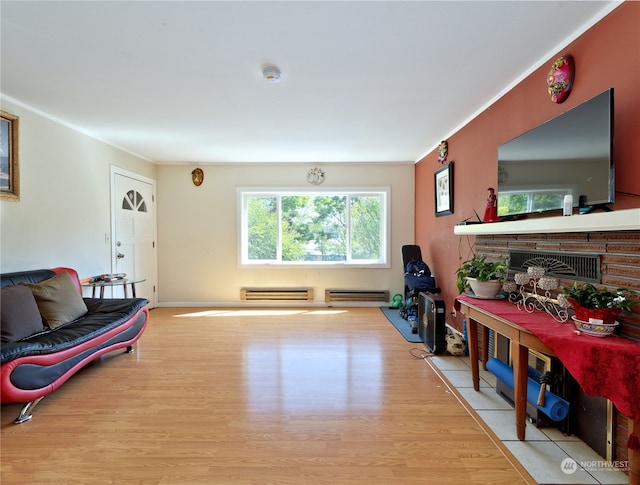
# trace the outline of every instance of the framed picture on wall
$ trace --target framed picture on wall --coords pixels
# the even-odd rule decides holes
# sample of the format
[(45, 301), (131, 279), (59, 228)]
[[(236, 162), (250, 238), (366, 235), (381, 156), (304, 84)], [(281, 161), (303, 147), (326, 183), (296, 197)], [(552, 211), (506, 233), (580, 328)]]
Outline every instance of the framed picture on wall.
[(453, 214), (453, 162), (451, 162), (436, 171), (434, 175), (435, 187), (435, 216), (441, 216)]
[(4, 111), (0, 110), (0, 200), (11, 200), (15, 201), (19, 200), (19, 177), (18, 154), (18, 117)]

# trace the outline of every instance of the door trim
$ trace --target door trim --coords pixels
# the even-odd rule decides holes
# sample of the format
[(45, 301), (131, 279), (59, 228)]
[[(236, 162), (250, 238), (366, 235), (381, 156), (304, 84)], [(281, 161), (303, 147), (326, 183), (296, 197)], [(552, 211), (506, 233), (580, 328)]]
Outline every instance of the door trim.
[(147, 183), (151, 185), (153, 209), (153, 237), (155, 246), (152, 261), (152, 279), (153, 292), (148, 307), (154, 309), (157, 305), (158, 286), (157, 255), (157, 227), (156, 180), (110, 164), (110, 218), (111, 222), (110, 233), (110, 249), (111, 271), (115, 273), (116, 263), (116, 253), (114, 241), (115, 236), (116, 216), (116, 204), (120, 201), (116, 201), (115, 186), (115, 176), (118, 175), (127, 177), (143, 183)]

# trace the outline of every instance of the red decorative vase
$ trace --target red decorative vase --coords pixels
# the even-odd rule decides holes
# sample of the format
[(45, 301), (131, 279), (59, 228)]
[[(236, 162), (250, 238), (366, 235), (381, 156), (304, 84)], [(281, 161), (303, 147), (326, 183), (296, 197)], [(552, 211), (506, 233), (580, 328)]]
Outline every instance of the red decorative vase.
[(575, 300), (568, 298), (575, 312), (575, 318), (584, 322), (589, 322), (589, 319), (597, 319), (610, 324), (615, 323), (617, 316), (621, 313), (621, 309), (617, 308), (601, 308), (593, 309), (582, 307)]

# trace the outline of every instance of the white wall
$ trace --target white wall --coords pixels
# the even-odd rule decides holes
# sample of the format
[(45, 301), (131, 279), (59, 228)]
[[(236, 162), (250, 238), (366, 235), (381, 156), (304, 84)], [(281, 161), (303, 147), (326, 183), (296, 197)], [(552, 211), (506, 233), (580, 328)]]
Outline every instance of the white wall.
[(327, 177), (321, 188), (365, 186), (391, 186), (391, 268), (379, 269), (291, 268), (239, 268), (237, 261), (238, 241), (236, 187), (266, 186), (285, 187), (308, 187), (306, 176), (311, 164), (271, 164), (267, 166), (253, 165), (204, 165), (204, 183), (198, 188), (191, 183), (191, 172), (196, 165), (158, 166), (158, 236), (159, 282), (158, 303), (162, 306), (236, 303), (240, 301), (240, 288), (246, 286), (313, 287), (316, 304), (324, 303), (324, 289), (329, 288), (364, 289), (386, 289), (392, 293), (403, 293), (402, 245), (414, 243), (414, 164), (325, 164), (321, 166)]
[(105, 234), (110, 234), (110, 164), (115, 165), (151, 178), (156, 179), (156, 166), (8, 101), (2, 98), (2, 109), (19, 116), (19, 145), (20, 201), (0, 201), (0, 272), (7, 272), (63, 266), (74, 267), (82, 277), (111, 271), (110, 244), (105, 241)]
[(111, 271), (110, 244), (105, 241), (105, 234), (110, 234), (110, 168), (112, 164), (157, 181), (158, 249), (158, 304), (163, 305), (231, 304), (240, 302), (240, 288), (244, 286), (303, 286), (314, 287), (317, 303), (324, 302), (324, 288), (388, 289), (392, 293), (403, 292), (401, 245), (414, 242), (414, 164), (330, 164), (322, 166), (327, 176), (322, 187), (389, 186), (391, 190), (391, 269), (238, 268), (237, 261), (236, 186), (307, 186), (306, 175), (311, 165), (202, 165), (205, 175), (203, 186), (195, 187), (191, 181), (192, 165), (157, 166), (85, 135), (2, 98), (2, 108), (20, 117), (20, 201), (0, 201), (0, 272), (7, 272), (61, 266), (74, 267), (82, 277)]

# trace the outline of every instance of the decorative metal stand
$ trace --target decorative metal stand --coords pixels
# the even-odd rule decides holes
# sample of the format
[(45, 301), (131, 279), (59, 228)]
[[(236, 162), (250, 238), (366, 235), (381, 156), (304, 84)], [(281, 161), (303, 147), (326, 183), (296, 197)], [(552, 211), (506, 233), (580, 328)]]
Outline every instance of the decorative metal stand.
[(503, 288), (509, 295), (509, 301), (517, 304), (517, 309), (532, 313), (535, 311), (544, 311), (557, 321), (563, 323), (569, 319), (568, 308), (560, 301), (553, 298), (551, 292), (559, 286), (559, 279), (549, 276), (544, 276), (545, 268), (538, 266), (531, 266), (527, 269), (527, 273), (517, 273), (513, 276), (515, 281), (508, 281), (504, 283)]

